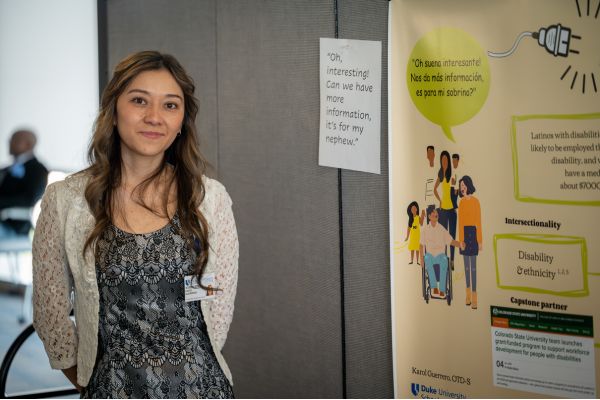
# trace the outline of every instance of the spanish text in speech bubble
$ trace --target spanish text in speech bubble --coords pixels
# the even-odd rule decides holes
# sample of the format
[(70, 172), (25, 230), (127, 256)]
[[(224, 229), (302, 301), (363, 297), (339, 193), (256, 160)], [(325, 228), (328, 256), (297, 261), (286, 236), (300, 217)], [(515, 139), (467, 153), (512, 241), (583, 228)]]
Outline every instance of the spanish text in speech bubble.
[(414, 47), (408, 61), (407, 72), (407, 85), (412, 100), (417, 108), (427, 119), (440, 126), (448, 139), (455, 141), (451, 128), (469, 120), (478, 113), (487, 99), (490, 83), (490, 73), (488, 60), (483, 50), (475, 40), (465, 32), (454, 28), (439, 28), (429, 32), (420, 38)]

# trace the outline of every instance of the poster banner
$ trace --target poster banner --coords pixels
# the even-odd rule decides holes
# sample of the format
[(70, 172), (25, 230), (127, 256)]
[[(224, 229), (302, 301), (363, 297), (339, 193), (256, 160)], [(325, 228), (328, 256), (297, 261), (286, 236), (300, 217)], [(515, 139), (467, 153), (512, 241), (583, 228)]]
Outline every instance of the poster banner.
[(392, 0), (390, 4), (389, 76), (390, 88), (390, 227), (395, 395), (402, 398), (537, 397), (598, 397), (600, 369), (600, 0), (470, 1)]

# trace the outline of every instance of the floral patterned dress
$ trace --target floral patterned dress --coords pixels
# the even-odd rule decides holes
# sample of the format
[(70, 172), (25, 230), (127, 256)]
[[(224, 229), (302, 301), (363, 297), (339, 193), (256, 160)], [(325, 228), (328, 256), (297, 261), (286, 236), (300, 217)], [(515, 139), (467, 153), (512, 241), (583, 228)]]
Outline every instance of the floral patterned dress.
[(157, 231), (146, 234), (131, 234), (112, 226), (99, 239), (99, 256), (97, 260), (97, 278), (100, 295), (99, 340), (96, 365), (89, 383), (82, 393), (82, 398), (233, 398), (232, 388), (215, 357), (209, 338), (199, 302), (185, 302), (183, 278), (190, 273), (196, 256), (185, 243), (179, 232), (179, 221), (176, 215), (168, 225)]

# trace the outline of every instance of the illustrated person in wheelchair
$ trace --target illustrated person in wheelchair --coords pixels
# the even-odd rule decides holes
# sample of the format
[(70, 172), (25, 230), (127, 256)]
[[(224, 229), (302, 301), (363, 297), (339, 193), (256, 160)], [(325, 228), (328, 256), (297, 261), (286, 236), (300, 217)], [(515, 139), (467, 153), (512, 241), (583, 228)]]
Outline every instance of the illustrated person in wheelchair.
[[(438, 223), (439, 215), (437, 209), (431, 209), (428, 216), (430, 223), (422, 228), (420, 244), (421, 264), (425, 269), (432, 295), (439, 298), (445, 298), (447, 294), (446, 291), (446, 286), (448, 270), (448, 258), (446, 254), (446, 246), (451, 245), (457, 247), (463, 248), (465, 245), (453, 239), (449, 232), (442, 225)], [(436, 275), (434, 265), (439, 265), (439, 280)], [(428, 295), (425, 299), (428, 300)]]

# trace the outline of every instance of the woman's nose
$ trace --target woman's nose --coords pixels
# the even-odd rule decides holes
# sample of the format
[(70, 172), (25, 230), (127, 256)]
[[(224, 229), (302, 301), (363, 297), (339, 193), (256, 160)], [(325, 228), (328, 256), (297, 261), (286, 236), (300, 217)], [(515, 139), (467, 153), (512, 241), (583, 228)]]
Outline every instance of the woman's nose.
[(146, 122), (153, 125), (160, 124), (161, 119), (160, 114), (160, 109), (158, 105), (151, 104), (146, 108), (145, 121)]

